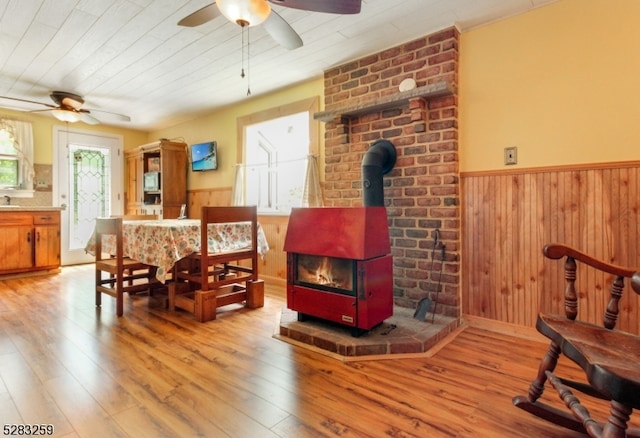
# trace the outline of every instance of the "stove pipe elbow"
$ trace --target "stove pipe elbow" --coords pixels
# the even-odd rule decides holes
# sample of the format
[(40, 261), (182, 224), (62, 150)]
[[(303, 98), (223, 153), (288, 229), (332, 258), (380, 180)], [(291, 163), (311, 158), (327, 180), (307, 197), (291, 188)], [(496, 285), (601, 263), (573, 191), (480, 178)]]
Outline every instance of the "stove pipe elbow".
[(387, 173), (394, 167), (396, 160), (396, 150), (392, 143), (387, 140), (377, 140), (364, 155), (362, 163), (363, 193), (363, 202), (364, 206), (384, 206), (383, 175)]

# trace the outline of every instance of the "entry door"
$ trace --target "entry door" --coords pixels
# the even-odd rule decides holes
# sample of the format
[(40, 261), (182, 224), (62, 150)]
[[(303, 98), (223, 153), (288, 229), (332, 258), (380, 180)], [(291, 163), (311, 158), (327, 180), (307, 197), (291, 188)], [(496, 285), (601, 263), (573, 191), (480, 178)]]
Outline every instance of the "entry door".
[(84, 249), (93, 231), (96, 217), (102, 217), (123, 213), (122, 178), (122, 136), (89, 132), (54, 126), (54, 186), (53, 194), (54, 204), (63, 208), (61, 216), (61, 264), (66, 265), (92, 262), (94, 257), (86, 253)]

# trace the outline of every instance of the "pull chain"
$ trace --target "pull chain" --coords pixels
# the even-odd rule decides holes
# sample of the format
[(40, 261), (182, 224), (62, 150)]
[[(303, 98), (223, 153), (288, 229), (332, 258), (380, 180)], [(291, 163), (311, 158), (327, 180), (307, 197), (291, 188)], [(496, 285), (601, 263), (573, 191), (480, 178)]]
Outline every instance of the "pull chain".
[(241, 74), (241, 78), (245, 78), (244, 65), (244, 52), (245, 48), (244, 39), (244, 30), (245, 26), (241, 24), (241, 35), (242, 39), (241, 48)]
[(251, 96), (250, 83), (250, 28), (248, 28), (247, 31), (247, 96)]
[(241, 78), (245, 78), (244, 61), (244, 53), (245, 49), (244, 34), (245, 26), (247, 29), (247, 45), (246, 43), (247, 51), (247, 96), (250, 96), (251, 94), (249, 82), (250, 82), (250, 35), (249, 26), (248, 22), (238, 22), (242, 29), (242, 48), (241, 53), (242, 61), (241, 74)]

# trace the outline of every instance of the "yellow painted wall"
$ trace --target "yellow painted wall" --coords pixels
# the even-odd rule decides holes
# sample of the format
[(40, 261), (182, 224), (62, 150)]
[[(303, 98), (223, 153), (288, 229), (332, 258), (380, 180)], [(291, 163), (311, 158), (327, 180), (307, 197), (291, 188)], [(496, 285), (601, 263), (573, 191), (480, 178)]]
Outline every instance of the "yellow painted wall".
[[(38, 115), (15, 111), (0, 109), (0, 117), (4, 116), (33, 123), (32, 124), (34, 139), (34, 162), (37, 164), (53, 164), (53, 127), (66, 125), (51, 117), (43, 115)], [(103, 125), (89, 125), (82, 123), (75, 123), (71, 125), (74, 129), (122, 135), (123, 139), (124, 148), (127, 149), (147, 142), (148, 134), (144, 131), (117, 128)]]
[[(188, 186), (189, 190), (226, 187), (232, 186), (235, 173), (236, 155), (238, 140), (236, 120), (240, 117), (301, 100), (317, 96), (320, 97), (321, 109), (323, 104), (324, 88), (324, 78), (320, 77), (314, 80), (295, 85), (266, 95), (249, 98), (233, 105), (228, 106), (205, 116), (161, 130), (150, 132), (149, 141), (165, 138), (182, 140), (189, 144), (213, 140), (217, 142), (219, 167), (216, 171), (204, 172), (188, 172)], [(321, 126), (320, 150), (324, 150), (324, 127)]]
[(518, 167), (526, 167), (634, 160), (640, 159), (640, 60), (638, 45), (640, 38), (640, 0), (561, 0), (556, 3), (461, 34), (460, 44), (459, 97), (460, 171), (471, 171), (504, 169), (503, 159), (505, 146), (518, 147)]

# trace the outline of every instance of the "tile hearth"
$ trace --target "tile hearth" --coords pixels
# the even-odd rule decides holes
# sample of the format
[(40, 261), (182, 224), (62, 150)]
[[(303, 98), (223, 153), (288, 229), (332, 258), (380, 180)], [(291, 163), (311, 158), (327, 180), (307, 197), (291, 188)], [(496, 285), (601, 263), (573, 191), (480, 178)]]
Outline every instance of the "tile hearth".
[(347, 361), (352, 360), (391, 359), (425, 355), (426, 356), (438, 350), (438, 346), (454, 337), (462, 328), (461, 320), (437, 314), (433, 323), (431, 322), (432, 314), (427, 314), (426, 321), (420, 321), (413, 318), (413, 310), (396, 306), (392, 316), (373, 329), (356, 338), (351, 335), (351, 328), (328, 321), (310, 317), (302, 323), (297, 320), (297, 312), (283, 307), (279, 317), (277, 333), (273, 334), (275, 338)]

